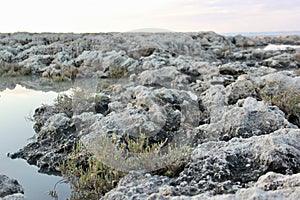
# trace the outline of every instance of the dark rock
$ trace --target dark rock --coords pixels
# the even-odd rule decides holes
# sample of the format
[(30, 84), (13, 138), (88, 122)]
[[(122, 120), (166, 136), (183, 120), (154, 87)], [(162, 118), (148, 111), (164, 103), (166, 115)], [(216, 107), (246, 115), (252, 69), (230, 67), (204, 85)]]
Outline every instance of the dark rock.
[(176, 185), (182, 190), (184, 195), (188, 195), (180, 185), (183, 181), (187, 181), (189, 186), (195, 186), (202, 192), (209, 191), (214, 194), (235, 192), (239, 187), (248, 187), (248, 184), (253, 181), (257, 181), (260, 176), (271, 171), (283, 174), (300, 173), (300, 165), (299, 158), (300, 154), (298, 142), (300, 135), (299, 129), (281, 129), (271, 134), (247, 139), (233, 139), (228, 142), (209, 142), (198, 146), (193, 153), (193, 160), (189, 166), (182, 172), (172, 185)]
[(5, 175), (0, 175), (0, 196), (1, 200), (2, 198), (13, 194), (20, 193), (24, 194), (24, 191), (22, 187), (18, 182), (17, 180), (11, 179)]
[(35, 128), (38, 132), (33, 142), (30, 143), (26, 146), (15, 153), (10, 153), (8, 157), (15, 158), (22, 158), (26, 160), (30, 164), (38, 166), (40, 168), (39, 171), (44, 173), (55, 174), (59, 173), (57, 168), (65, 161), (66, 157), (73, 147), (78, 141), (79, 139), (76, 133), (76, 129), (75, 125), (70, 118), (63, 113), (56, 114), (52, 114), (52, 116), (45, 116), (50, 114), (46, 112), (42, 113), (38, 109), (36, 115), (41, 115), (40, 117), (35, 119), (42, 119), (39, 121), (37, 121)]
[[(153, 176), (149, 174), (133, 172), (128, 175), (121, 180), (117, 187), (106, 194), (102, 199), (110, 199), (112, 198), (123, 199), (131, 198), (146, 199), (217, 199), (228, 198), (236, 196), (240, 197), (247, 196), (254, 191), (261, 190), (261, 193), (269, 197), (280, 195), (281, 193), (287, 195), (288, 191), (292, 192), (293, 196), (299, 196), (299, 182), (297, 178), (299, 174), (289, 176), (290, 173), (299, 173), (300, 169), (300, 164), (299, 160), (300, 154), (298, 141), (300, 136), (299, 129), (282, 129), (269, 135), (259, 136), (246, 139), (235, 139), (228, 142), (210, 142), (200, 145), (194, 150), (191, 162), (177, 178), (172, 179), (162, 176)], [(233, 193), (239, 191), (235, 194), (219, 195), (215, 194), (222, 194)], [(240, 190), (240, 188), (248, 188), (244, 190)], [(247, 191), (246, 193), (241, 191)], [(281, 174), (273, 173), (276, 172)]]
[(168, 189), (163, 187), (170, 183), (170, 179), (168, 177), (160, 176), (151, 176), (153, 175), (137, 172), (131, 172), (131, 173), (122, 179), (119, 183), (116, 189), (114, 189), (108, 193), (102, 198), (103, 200), (116, 199), (146, 199), (152, 194), (164, 190), (166, 195), (168, 194)]

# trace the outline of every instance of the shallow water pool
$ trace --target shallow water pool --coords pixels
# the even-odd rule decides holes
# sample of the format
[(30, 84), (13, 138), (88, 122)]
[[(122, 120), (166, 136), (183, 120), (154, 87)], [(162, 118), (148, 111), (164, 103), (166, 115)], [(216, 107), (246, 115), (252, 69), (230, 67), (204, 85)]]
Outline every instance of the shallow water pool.
[[(48, 192), (53, 189), (54, 185), (63, 178), (39, 173), (37, 167), (28, 165), (25, 161), (20, 159), (12, 160), (5, 155), (10, 152), (15, 152), (27, 144), (30, 138), (34, 136), (33, 122), (27, 119), (33, 115), (35, 109), (43, 104), (51, 104), (58, 94), (55, 92), (45, 92), (28, 89), (17, 84), (14, 89), (6, 89), (0, 92), (0, 138), (1, 136), (0, 145), (0, 174), (3, 174), (15, 179), (23, 186), (25, 194), (25, 199), (32, 200), (52, 200), (51, 196), (48, 195)], [(58, 199), (62, 200), (66, 199), (71, 195), (69, 184), (63, 183), (56, 186), (56, 190), (58, 194)]]

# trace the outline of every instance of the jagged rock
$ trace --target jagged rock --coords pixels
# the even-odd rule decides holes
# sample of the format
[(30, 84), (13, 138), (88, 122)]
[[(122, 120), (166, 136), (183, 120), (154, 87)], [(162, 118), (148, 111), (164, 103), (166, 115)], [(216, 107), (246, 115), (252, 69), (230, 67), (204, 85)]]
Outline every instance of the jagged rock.
[(103, 115), (101, 114), (95, 114), (91, 112), (84, 112), (78, 115), (74, 115), (73, 118), (72, 118), (76, 127), (76, 132), (77, 132), (79, 137), (86, 135), (90, 133), (99, 129), (100, 122), (103, 117)]
[[(196, 199), (219, 200), (246, 199), (252, 199), (279, 200), (283, 199), (292, 200), (300, 198), (300, 191), (299, 174), (289, 175), (284, 175), (272, 172), (268, 172), (268, 173), (260, 177), (253, 187), (248, 188), (239, 190), (236, 194), (218, 195), (214, 196), (206, 195), (198, 195), (193, 198)], [(183, 200), (188, 200), (192, 198), (188, 197), (179, 198)], [(174, 200), (178, 198), (170, 198)]]
[(169, 184), (170, 180), (168, 177), (162, 176), (152, 176), (149, 174), (142, 173), (138, 172), (131, 172), (130, 174), (125, 177), (119, 182), (117, 187), (109, 192), (102, 198), (101, 197), (102, 200), (119, 199), (148, 199), (151, 194), (159, 192), (160, 190), (164, 190), (164, 191), (167, 196), (168, 192), (166, 187), (165, 189), (164, 186)]
[(25, 198), (23, 194), (18, 193), (16, 194), (9, 195), (1, 199), (4, 200), (24, 200)]
[[(255, 181), (262, 175), (270, 171), (284, 174), (299, 173), (300, 169), (300, 165), (299, 158), (300, 154), (298, 140), (299, 142), (300, 133), (299, 129), (281, 129), (269, 135), (255, 136), (248, 139), (233, 139), (228, 142), (209, 142), (199, 145), (193, 152), (191, 164), (187, 167), (185, 169), (176, 180), (175, 183), (179, 188), (181, 182), (187, 181), (189, 186), (195, 186), (201, 192), (209, 191), (215, 194), (233, 192), (242, 187), (248, 187), (247, 185), (253, 181)], [(187, 195), (190, 193), (183, 192)], [(181, 189), (185, 192), (184, 188)]]
[(37, 74), (41, 72), (42, 71), (41, 69), (48, 66), (52, 63), (53, 59), (54, 58), (50, 55), (35, 55), (37, 56), (32, 56), (29, 58), (19, 63), (20, 66), (25, 67), (30, 67), (33, 72), (33, 73), (37, 73)]
[(286, 35), (288, 36), (284, 36), (268, 37), (256, 37), (252, 39), (255, 40), (259, 40), (264, 41), (265, 44), (279, 44), (296, 45), (300, 45), (299, 39), (300, 37), (299, 35)]
[(181, 88), (185, 87), (183, 86), (189, 83), (189, 79), (190, 77), (179, 72), (177, 70), (175, 67), (162, 67), (162, 68), (155, 70), (147, 70), (142, 72), (138, 77), (138, 83), (145, 86), (157, 86), (169, 88)]
[(1, 50), (0, 53), (1, 57), (0, 58), (0, 63), (3, 62), (7, 62), (7, 63), (11, 62), (14, 55), (10, 51), (6, 50)]
[(76, 63), (82, 63), (81, 66), (82, 66), (79, 70), (79, 76), (85, 77), (86, 75), (90, 76), (95, 72), (102, 76), (106, 76), (104, 74), (113, 78), (119, 74), (115, 74), (117, 71), (117, 69), (126, 69), (130, 66), (135, 65), (136, 61), (126, 55), (125, 52), (120, 51), (120, 52), (113, 51), (105, 53), (104, 53), (100, 51), (84, 51), (83, 53), (76, 58)]
[(140, 59), (142, 57), (147, 57), (151, 55), (152, 55), (155, 50), (155, 48), (144, 48), (146, 49), (141, 49), (130, 51), (129, 50), (129, 54), (128, 52), (129, 56), (137, 60), (138, 59)]
[[(93, 35), (85, 34), (38, 34), (18, 33), (9, 35), (5, 34), (1, 34), (0, 50), (6, 53), (0, 55), (5, 62), (12, 62), (17, 63), (21, 66), (30, 66), (33, 74), (42, 73), (48, 67), (50, 71), (56, 66), (63, 66), (68, 67), (73, 66), (78, 67), (82, 65), (81, 76), (86, 77), (90, 76), (90, 72), (94, 72), (89, 67), (96, 69), (105, 69), (113, 67), (120, 64), (125, 67), (133, 66), (137, 64), (133, 59), (128, 58), (137, 52), (133, 57), (139, 60), (150, 56), (160, 50), (166, 50), (170, 52), (173, 57), (176, 54), (198, 56), (203, 60), (215, 60), (214, 56), (211, 52), (217, 51), (214, 49), (220, 49), (225, 48), (224, 43), (229, 46), (233, 44), (223, 36), (211, 32), (209, 33), (203, 33), (196, 36), (192, 33), (158, 33), (154, 34), (140, 33), (117, 33)], [(206, 48), (202, 48), (200, 40), (192, 39), (195, 38), (205, 38), (212, 49), (210, 53), (206, 51)], [(84, 73), (87, 66), (90, 71)]]
[(69, 117), (64, 113), (52, 114), (52, 115), (47, 112), (44, 112), (38, 109), (36, 115), (39, 116), (36, 120), (41, 120), (36, 122), (37, 126), (35, 128), (38, 133), (35, 137), (33, 142), (29, 143), (28, 145), (21, 149), (17, 152), (8, 154), (9, 157), (14, 158), (22, 158), (26, 160), (30, 164), (38, 166), (40, 172), (53, 174), (58, 173), (58, 167), (62, 164), (65, 159), (67, 154), (71, 150), (78, 140), (78, 136), (75, 134), (76, 129), (75, 125)]
[(228, 140), (234, 137), (241, 137), (245, 138), (250, 137), (257, 135), (268, 134), (281, 128), (292, 127), (296, 127), (289, 123), (285, 117), (284, 113), (276, 107), (272, 106), (267, 106), (262, 102), (250, 97), (247, 98), (239, 101), (233, 106), (221, 107), (214, 107), (212, 112), (210, 112), (212, 121), (210, 124), (206, 124), (199, 126), (198, 131), (197, 137), (197, 141), (201, 143), (201, 140), (205, 141), (221, 139), (222, 140)]
[[(171, 179), (164, 176), (153, 176), (149, 174), (133, 172), (128, 175), (121, 180), (116, 188), (107, 193), (102, 199), (131, 199), (135, 198), (150, 199), (230, 199), (250, 198), (254, 194), (259, 196), (264, 195), (269, 198), (274, 197), (279, 198), (279, 195), (285, 195), (289, 199), (299, 196), (299, 185), (298, 174), (290, 176), (281, 174), (299, 173), (300, 169), (300, 164), (299, 160), (300, 154), (298, 141), (300, 136), (300, 129), (282, 129), (269, 135), (258, 136), (247, 139), (235, 139), (228, 142), (209, 142), (198, 146), (193, 152), (192, 161), (177, 178)], [(216, 195), (237, 192), (236, 194)], [(282, 173), (277, 174), (273, 172)]]
[(292, 68), (296, 68), (298, 67), (297, 62), (293, 61), (293, 55), (290, 53), (282, 53), (282, 54), (269, 58), (261, 62), (261, 64), (266, 66), (278, 69), (285, 69)]
[(283, 75), (279, 73), (275, 73), (273, 74), (269, 74), (265, 76), (261, 77), (259, 84), (259, 88), (268, 95), (270, 96), (274, 96), (278, 94), (282, 94), (289, 91), (298, 92), (298, 90), (300, 94), (300, 77), (294, 77), (294, 78), (289, 76)]
[(255, 82), (254, 82), (253, 78), (250, 77), (246, 75), (242, 75), (237, 79), (238, 80), (227, 87), (226, 88), (226, 102), (229, 104), (235, 104), (239, 99), (243, 99), (249, 97), (253, 97), (257, 99), (259, 99), (258, 89)]
[[(13, 158), (24, 158), (31, 164), (37, 165), (42, 172), (57, 173), (59, 164), (66, 160), (73, 147), (79, 140), (88, 146), (94, 144), (98, 136), (116, 134), (120, 141), (127, 135), (136, 139), (142, 133), (146, 134), (151, 144), (158, 142), (188, 144), (194, 148), (193, 159), (177, 177), (171, 178), (141, 173), (131, 173), (120, 182), (117, 188), (108, 193), (104, 198), (177, 199), (197, 199), (247, 198), (253, 195), (277, 198), (279, 194), (288, 195), (289, 190), (297, 198), (299, 188), (291, 186), (295, 180), (283, 177), (267, 174), (266, 177), (275, 177), (273, 182), (261, 187), (265, 174), (270, 171), (286, 174), (299, 173), (299, 129), (294, 125), (298, 118), (293, 117), (281, 106), (272, 106), (265, 98), (287, 93), (291, 89), (295, 95), (300, 93), (298, 71), (299, 66), (297, 51), (292, 49), (278, 50), (267, 50), (262, 46), (270, 42), (297, 43), (298, 36), (271, 38), (248, 38), (241, 36), (227, 37), (211, 32), (197, 33), (116, 33), (94, 34), (32, 34), (26, 33), (0, 34), (0, 61), (32, 68), (31, 73), (47, 78), (30, 82), (26, 81), (1, 80), (1, 91), (7, 88), (14, 88), (17, 83), (33, 88), (47, 90), (52, 87), (44, 79), (63, 78), (74, 81), (74, 88), (81, 87), (83, 92), (75, 95), (62, 105), (58, 100), (54, 106), (42, 106), (34, 113), (36, 135), (34, 140), (16, 153), (9, 155)], [(277, 186), (277, 182), (283, 183), (284, 187), (271, 191), (261, 188)], [(87, 84), (83, 83), (84, 77), (91, 81)], [(64, 87), (59, 85), (56, 90), (61, 91)], [(0, 70), (10, 70), (0, 66)], [(255, 183), (260, 176), (262, 180)]]
[(284, 199), (289, 200), (299, 199), (300, 197), (299, 178), (299, 174), (291, 175), (284, 175), (272, 172), (268, 172), (268, 173), (260, 177), (256, 183), (252, 187), (245, 189), (238, 190), (235, 194), (229, 194), (217, 195), (213, 196), (207, 193), (202, 194), (193, 196), (192, 197), (183, 195), (175, 197), (170, 196), (163, 193), (155, 193), (149, 196), (147, 199), (176, 200), (193, 200), (197, 199), (206, 200), (226, 200), (251, 199), (280, 200)]
[(233, 43), (238, 47), (242, 47), (257, 46), (261, 46), (262, 44), (257, 42), (257, 41), (251, 39), (243, 36), (241, 35), (236, 35), (238, 36), (234, 36), (233, 39)]
[(9, 195), (11, 195), (17, 193), (24, 193), (24, 191), (22, 187), (18, 182), (17, 180), (11, 179), (5, 175), (0, 175), (0, 198), (4, 198)]
[[(190, 130), (198, 125), (198, 104), (197, 97), (195, 94), (173, 89), (167, 89), (163, 88), (154, 90), (143, 86), (139, 86), (135, 87), (128, 87), (120, 96), (119, 92), (117, 96), (120, 105), (128, 105), (112, 112), (111, 112), (100, 120), (97, 125), (102, 128), (99, 131), (98, 128), (82, 138), (82, 141), (88, 146), (98, 137), (107, 133), (114, 134), (121, 136), (125, 136), (128, 134), (134, 137), (138, 137), (141, 133), (146, 134), (147, 137), (156, 142), (163, 141), (167, 138), (171, 139), (175, 135), (181, 135), (185, 132), (182, 130)], [(111, 98), (114, 99), (113, 94), (111, 94)], [(108, 107), (112, 107), (111, 102)]]

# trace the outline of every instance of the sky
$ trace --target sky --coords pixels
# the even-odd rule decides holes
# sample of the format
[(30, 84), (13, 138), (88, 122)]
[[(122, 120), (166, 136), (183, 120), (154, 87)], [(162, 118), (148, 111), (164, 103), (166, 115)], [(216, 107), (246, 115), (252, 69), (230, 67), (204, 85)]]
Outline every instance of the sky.
[(220, 33), (237, 32), (262, 32), (285, 31), (300, 31), (300, 0), (195, 0), (1, 0), (0, 25), (0, 32), (16, 32), (20, 31), (33, 32), (74, 32), (78, 33), (89, 32), (123, 32), (146, 28), (159, 28), (182, 32), (213, 31)]

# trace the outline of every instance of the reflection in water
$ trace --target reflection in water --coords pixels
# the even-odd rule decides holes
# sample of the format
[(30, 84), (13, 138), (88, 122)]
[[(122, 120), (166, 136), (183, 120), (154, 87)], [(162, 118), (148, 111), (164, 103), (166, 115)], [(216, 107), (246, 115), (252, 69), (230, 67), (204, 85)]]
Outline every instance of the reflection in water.
[[(48, 195), (48, 191), (52, 189), (56, 182), (62, 179), (61, 177), (51, 176), (38, 173), (36, 167), (28, 165), (24, 160), (12, 160), (6, 156), (7, 153), (16, 151), (29, 142), (27, 138), (31, 138), (34, 134), (33, 127), (33, 122), (32, 122), (26, 118), (33, 116), (34, 109), (44, 104), (52, 104), (55, 97), (56, 99), (57, 93), (53, 92), (44, 92), (27, 89), (17, 84), (14, 89), (6, 89), (0, 93), (0, 135), (1, 139), (0, 146), (0, 174), (4, 174), (12, 178), (17, 179), (24, 189), (26, 199), (33, 200), (42, 200), (53, 199)], [(70, 190), (68, 184), (61, 184), (56, 187), (60, 199), (66, 199), (70, 194)]]

